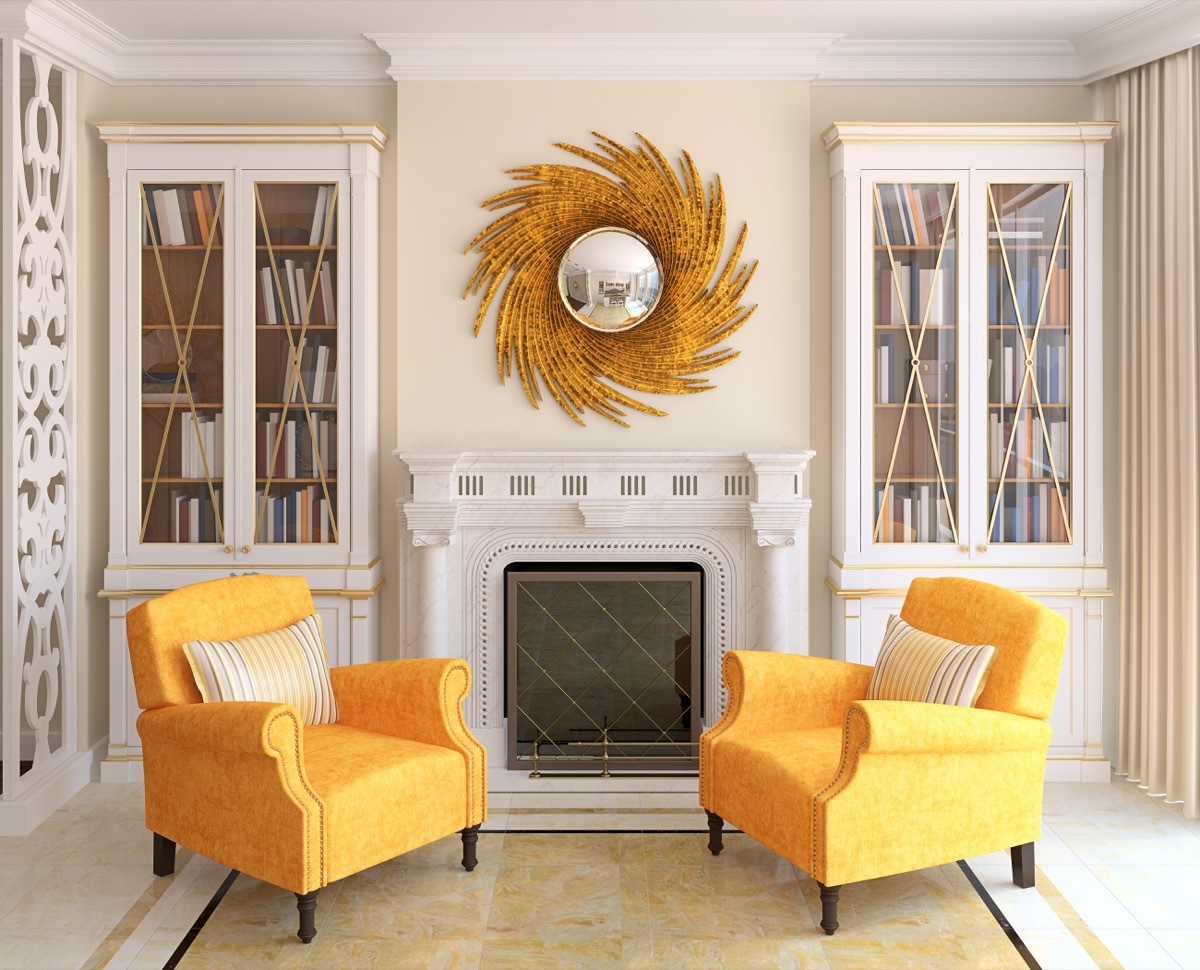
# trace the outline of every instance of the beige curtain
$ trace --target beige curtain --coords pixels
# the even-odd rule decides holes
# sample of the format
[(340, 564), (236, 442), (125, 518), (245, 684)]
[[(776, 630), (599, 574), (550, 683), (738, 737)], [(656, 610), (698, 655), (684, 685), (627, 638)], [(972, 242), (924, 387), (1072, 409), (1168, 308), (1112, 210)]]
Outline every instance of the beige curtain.
[(1119, 222), (1117, 234), (1119, 273), (1119, 359), (1120, 563), (1119, 604), (1121, 615), (1117, 771), (1168, 802), (1182, 802), (1185, 815), (1200, 817), (1200, 630), (1197, 607), (1200, 590), (1200, 412), (1198, 405), (1200, 329), (1200, 48), (1194, 48), (1121, 74), (1117, 77)]

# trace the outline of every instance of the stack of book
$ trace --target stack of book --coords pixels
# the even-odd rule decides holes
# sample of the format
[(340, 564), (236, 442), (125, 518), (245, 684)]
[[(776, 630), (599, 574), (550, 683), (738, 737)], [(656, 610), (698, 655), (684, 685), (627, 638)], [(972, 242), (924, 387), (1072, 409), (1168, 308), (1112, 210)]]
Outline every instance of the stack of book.
[(183, 185), (171, 187), (149, 185), (145, 187), (146, 210), (143, 225), (143, 244), (165, 246), (202, 246), (221, 245), (220, 214), (217, 210), (219, 185), (207, 183), (200, 185)]

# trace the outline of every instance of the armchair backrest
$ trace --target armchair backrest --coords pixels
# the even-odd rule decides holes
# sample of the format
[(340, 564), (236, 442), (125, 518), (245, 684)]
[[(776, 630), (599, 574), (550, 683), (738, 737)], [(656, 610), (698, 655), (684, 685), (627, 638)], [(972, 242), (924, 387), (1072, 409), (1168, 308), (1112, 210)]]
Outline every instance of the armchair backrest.
[(202, 702), (182, 645), (194, 639), (225, 640), (281, 629), (316, 611), (306, 579), (266, 575), (248, 575), (211, 580), (179, 588), (135, 607), (127, 613), (126, 622), (132, 669), (139, 707), (145, 709)]
[(901, 611), (901, 618), (917, 629), (968, 645), (992, 644), (998, 652), (976, 707), (1045, 719), (1050, 717), (1066, 644), (1067, 622), (1061, 615), (1019, 593), (977, 580), (952, 577), (948, 578), (917, 578), (912, 581)]

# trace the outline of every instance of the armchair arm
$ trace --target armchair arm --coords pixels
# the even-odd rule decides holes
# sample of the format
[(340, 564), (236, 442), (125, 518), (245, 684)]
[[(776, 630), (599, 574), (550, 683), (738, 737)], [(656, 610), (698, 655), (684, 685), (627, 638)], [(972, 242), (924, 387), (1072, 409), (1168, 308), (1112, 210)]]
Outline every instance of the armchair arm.
[(486, 749), (470, 732), (463, 717), (462, 704), (470, 689), (471, 677), (469, 666), (462, 660), (423, 658), (375, 662), (337, 667), (330, 670), (331, 681), (339, 710), (339, 723), (374, 732), (453, 749), (460, 752), (468, 766), (468, 816), (474, 825), (486, 820)]
[(326, 884), (326, 865), (324, 839), (325, 805), (308, 782), (304, 769), (302, 726), (294, 706), (267, 702), (222, 702), (180, 705), (144, 711), (136, 722), (144, 751), (146, 827), (216, 861), (294, 892), (305, 893)]
[(295, 734), (296, 712), (292, 706), (270, 702), (238, 701), (205, 704), (201, 703), (173, 706), (144, 711), (138, 718), (138, 730), (144, 743), (176, 744), (205, 749), (215, 753), (265, 754), (275, 758), (276, 750), (270, 742), (273, 731), (275, 745), (288, 740), (289, 732)]
[(699, 788), (701, 805), (713, 806), (713, 746), (725, 738), (842, 725), (849, 703), (865, 697), (873, 667), (869, 666), (801, 655), (756, 651), (730, 651), (724, 657), (723, 672), (728, 691), (728, 701), (721, 719), (700, 737)]
[(728, 690), (728, 702), (721, 721), (711, 729), (715, 736), (730, 730), (748, 734), (776, 732), (841, 725), (849, 702), (865, 698), (873, 667), (809, 656), (759, 651), (729, 651), (724, 659), (723, 674)]
[(1006, 751), (1043, 751), (1048, 747), (1052, 729), (1047, 721), (999, 711), (919, 702), (872, 700), (851, 702), (850, 710), (859, 712), (865, 719), (866, 740), (862, 750), (870, 754), (983, 753)]

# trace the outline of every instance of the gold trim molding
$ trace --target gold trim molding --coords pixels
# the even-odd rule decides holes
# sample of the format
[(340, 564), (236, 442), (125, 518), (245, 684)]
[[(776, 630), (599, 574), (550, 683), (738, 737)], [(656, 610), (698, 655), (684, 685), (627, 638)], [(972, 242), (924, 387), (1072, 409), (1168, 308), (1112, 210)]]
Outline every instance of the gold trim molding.
[[(330, 596), (353, 600), (366, 600), (376, 597), (386, 582), (386, 578), (381, 578), (372, 588), (365, 590), (357, 590), (341, 588), (320, 589), (314, 588), (310, 590), (312, 596)], [(122, 600), (130, 598), (143, 596), (152, 597), (162, 595), (172, 590), (166, 588), (141, 588), (137, 589), (117, 590), (100, 589), (96, 595), (103, 600)]]
[[(827, 588), (838, 598), (844, 600), (857, 600), (876, 597), (904, 597), (907, 593), (907, 588), (885, 588), (845, 589), (838, 587), (830, 578), (825, 578), (824, 582)], [(1114, 592), (1110, 589), (1085, 589), (1081, 588), (1061, 589), (1028, 588), (1016, 590), (1030, 597), (1076, 597), (1086, 599), (1101, 599), (1114, 597)]]

